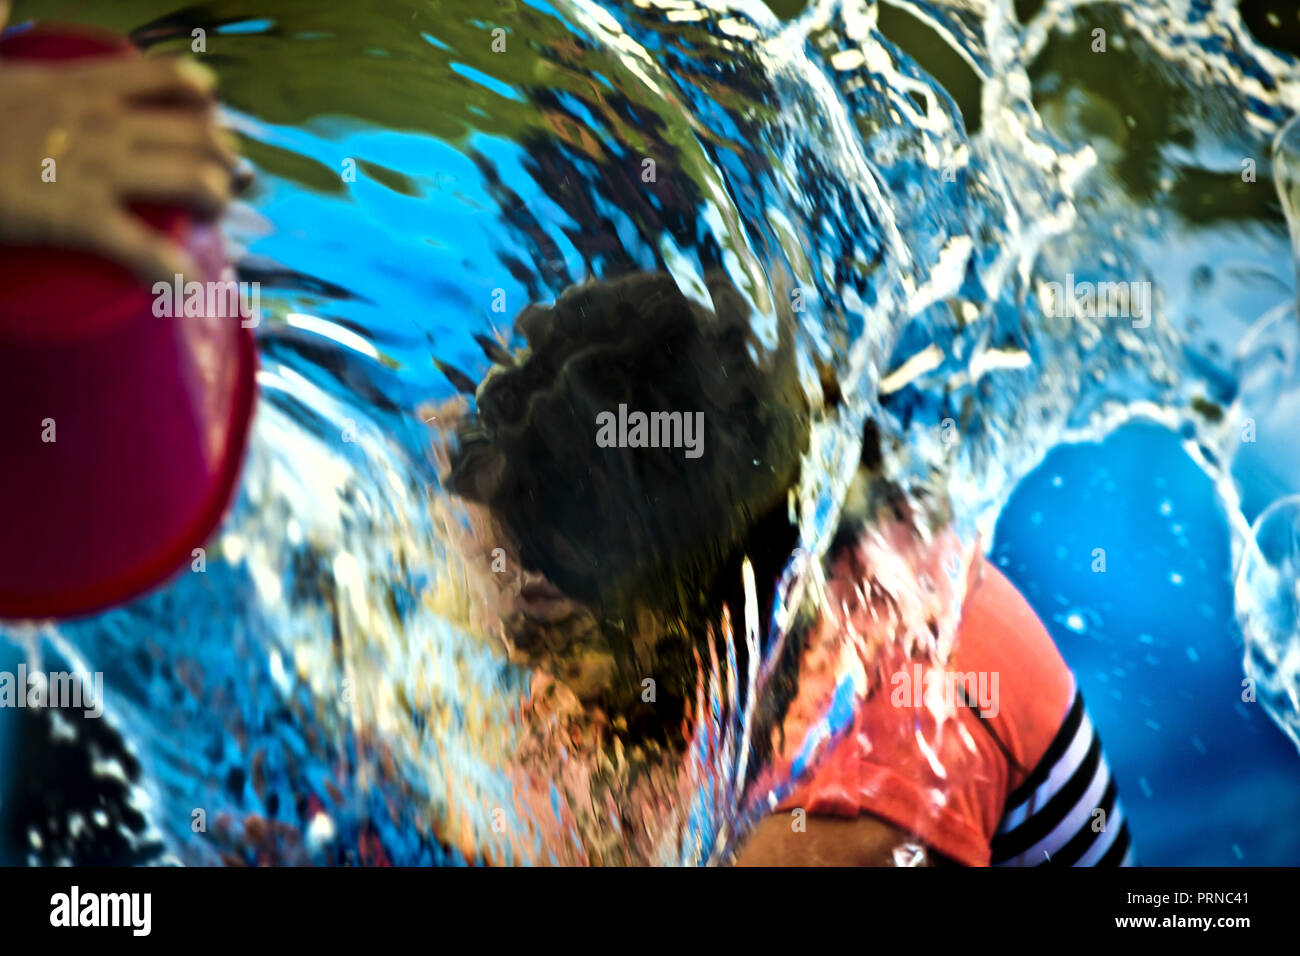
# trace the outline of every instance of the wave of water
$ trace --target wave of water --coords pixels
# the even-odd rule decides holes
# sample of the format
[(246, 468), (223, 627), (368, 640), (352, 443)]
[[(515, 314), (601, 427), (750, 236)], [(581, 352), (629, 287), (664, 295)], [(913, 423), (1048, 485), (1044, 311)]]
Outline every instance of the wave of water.
[[(622, 5), (580, 0), (487, 10), (403, 3), (361, 25), (340, 69), (336, 15), (287, 3), (261, 21), (207, 20), (225, 92), (262, 184), (230, 224), (245, 276), (263, 281), (262, 395), (242, 491), (201, 573), (184, 573), (157, 594), (82, 623), (29, 633), (32, 650), (79, 656), (105, 672), (109, 713), (142, 763), (136, 794), (169, 854), (182, 861), (703, 862), (720, 861), (788, 783), (788, 767), (748, 765), (761, 695), (783, 634), (758, 634), (753, 607), (736, 608), (718, 656), (703, 660), (687, 752), (665, 766), (576, 737), (565, 706), (539, 712), (526, 675), (504, 663), (476, 611), (484, 568), (466, 551), (467, 517), (441, 489), (438, 456), (451, 369), (477, 379), (489, 366), (473, 334), (514, 346), (512, 315), (587, 277), (666, 268), (688, 294), (705, 299), (704, 274), (722, 268), (752, 304), (755, 330), (774, 349), (780, 300), (799, 316), (797, 352), (810, 395), (830, 369), (846, 401), (820, 411), (799, 497), (802, 544), (787, 570), (786, 609), (821, 595), (820, 562), (858, 459), (863, 420), (881, 423), (888, 474), (953, 532), (949, 624), (955, 623), (964, 566), (1017, 482), (1058, 443), (1095, 438), (1139, 415), (1176, 429), (1218, 488), (1240, 563), (1237, 600), (1251, 677), (1274, 720), (1300, 745), (1300, 623), (1295, 592), (1300, 470), (1294, 457), (1297, 331), (1290, 245), (1270, 202), (1273, 176), (1287, 213), (1296, 209), (1297, 136), (1283, 126), (1300, 107), (1297, 64), (1255, 43), (1228, 2), (1047, 3), (1023, 25), (1008, 0), (821, 2), (786, 23), (755, 2), (647, 0)], [(1050, 287), (1073, 280), (1152, 284), (1152, 309), (1144, 317), (1053, 314)], [(1086, 91), (1089, 72), (1127, 70), (1159, 88), (1160, 116), (1128, 114)], [(947, 89), (882, 28), (901, 23), (954, 50), (969, 88)], [(810, 763), (847, 714), (831, 700), (805, 723), (795, 762)], [(148, 22), (139, 3), (119, 14), (160, 46), (189, 35), (193, 10)], [(1236, 217), (1195, 204), (1214, 190), (1241, 198), (1243, 159), (1255, 162), (1254, 215)], [(891, 586), (901, 606), (926, 602), (916, 578)], [(292, 76), (321, 86), (310, 108), (294, 102)], [(276, 93), (252, 88), (266, 70), (283, 70)], [(847, 663), (839, 685), (860, 695), (862, 677)], [(521, 797), (547, 767), (549, 784)], [(645, 772), (635, 794), (626, 766)], [(338, 177), (356, 159), (356, 182)]]

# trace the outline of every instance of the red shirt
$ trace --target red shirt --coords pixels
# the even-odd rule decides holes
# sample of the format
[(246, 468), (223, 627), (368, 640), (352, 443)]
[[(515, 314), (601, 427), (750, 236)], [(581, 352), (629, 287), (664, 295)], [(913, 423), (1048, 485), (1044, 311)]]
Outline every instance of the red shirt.
[[(928, 662), (934, 657), (914, 651), (929, 639), (940, 645), (946, 623), (940, 609), (955, 586), (940, 573), (939, 544), (928, 555), (917, 550), (901, 559), (930, 568), (938, 585), (927, 607), (899, 608), (861, 583), (861, 567), (875, 567), (892, 546), (907, 547), (902, 535), (889, 542), (886, 535), (837, 560), (828, 589), (831, 607), (811, 636), (801, 672), (800, 698), (806, 698), (804, 680), (810, 683), (813, 698), (825, 703), (828, 676), (842, 673), (848, 646), (863, 647), (863, 635), (880, 634), (885, 620), (895, 631), (921, 631), (906, 640), (881, 641), (863, 668), (864, 686), (874, 688), (859, 705), (853, 723), (814, 770), (781, 805), (781, 810), (802, 807), (810, 814), (852, 817), (867, 812), (915, 835), (920, 842), (962, 865), (987, 866), (1006, 800), (1043, 758), (1066, 717), (1075, 693), (1073, 677), (1041, 622), (1009, 581), (982, 557), (974, 559), (959, 622), (953, 620), (951, 656), (942, 670)], [(786, 736), (808, 726), (809, 708), (796, 705), (787, 719)], [(953, 704), (946, 707), (942, 698), (946, 691)], [(919, 626), (916, 614), (930, 615)], [(985, 712), (979, 717), (966, 701)], [(949, 718), (936, 720), (935, 710)]]

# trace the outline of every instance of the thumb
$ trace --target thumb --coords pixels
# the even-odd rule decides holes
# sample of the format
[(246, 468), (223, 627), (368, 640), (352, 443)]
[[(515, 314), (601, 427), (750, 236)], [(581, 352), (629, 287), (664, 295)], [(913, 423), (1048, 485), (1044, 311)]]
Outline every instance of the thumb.
[(197, 280), (202, 278), (200, 271), (191, 256), (171, 238), (153, 229), (132, 214), (123, 211), (105, 217), (90, 237), (94, 250), (131, 270), (141, 281), (151, 284), (160, 281), (171, 283), (176, 275)]

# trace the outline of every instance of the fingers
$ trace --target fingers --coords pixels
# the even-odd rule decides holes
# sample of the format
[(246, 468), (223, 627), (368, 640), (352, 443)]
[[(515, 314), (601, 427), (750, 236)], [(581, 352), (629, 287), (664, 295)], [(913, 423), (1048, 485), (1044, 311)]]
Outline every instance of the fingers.
[(202, 110), (154, 109), (133, 109), (123, 117), (115, 136), (128, 145), (127, 158), (113, 176), (120, 192), (127, 199), (147, 199), (185, 204), (202, 216), (215, 219), (231, 199), (239, 159), (234, 138), (214, 122), (211, 94), (216, 80), (211, 72), (192, 61), (172, 57), (134, 61), (141, 69), (118, 78), (118, 90), (124, 95), (156, 101), (163, 99), (170, 105), (187, 98), (192, 102), (201, 101)]
[(119, 136), (137, 149), (148, 152), (189, 152), (216, 163), (232, 174), (238, 163), (238, 155), (234, 147), (234, 138), (217, 127), (209, 118), (191, 113), (158, 110), (129, 116), (123, 121)]
[(150, 159), (142, 157), (127, 163), (115, 171), (116, 186), (120, 195), (129, 200), (148, 200), (186, 205), (205, 218), (217, 218), (231, 199), (231, 178), (228, 171), (212, 163), (195, 163), (185, 162), (173, 156)]
[(107, 255), (126, 266), (143, 281), (151, 284), (158, 281), (172, 282), (175, 275), (196, 276), (200, 273), (192, 258), (170, 238), (158, 232), (127, 211), (113, 211), (98, 218), (90, 231), (89, 238), (94, 251)]
[(68, 68), (78, 81), (101, 93), (107, 93), (127, 99), (159, 99), (171, 103), (206, 104), (212, 100), (216, 86), (215, 73), (190, 59), (175, 57), (135, 57), (126, 59), (109, 59)]
[[(142, 199), (183, 204), (205, 218), (217, 218), (231, 199), (239, 159), (234, 138), (215, 123), (211, 100), (212, 74), (191, 61), (169, 58), (135, 61), (133, 71), (114, 76), (115, 93), (133, 97), (147, 96), (134, 107), (128, 105), (111, 132), (118, 145), (114, 150), (112, 177), (117, 192), (123, 199)], [(185, 97), (202, 100), (200, 109), (169, 108)]]

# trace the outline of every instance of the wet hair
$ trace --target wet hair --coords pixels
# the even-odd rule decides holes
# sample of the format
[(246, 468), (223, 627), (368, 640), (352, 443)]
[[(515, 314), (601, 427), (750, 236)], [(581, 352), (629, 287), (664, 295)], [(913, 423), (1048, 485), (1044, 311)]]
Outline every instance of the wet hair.
[[(512, 362), (504, 354), (476, 391), (477, 412), (461, 431), (448, 485), (455, 493), (488, 506), (510, 536), (524, 567), (545, 574), (561, 590), (610, 614), (627, 613), (640, 601), (677, 613), (710, 599), (719, 571), (732, 560), (752, 529), (784, 515), (787, 491), (797, 482), (800, 457), (808, 445), (808, 408), (796, 375), (788, 315), (781, 316), (782, 346), (767, 351), (752, 333), (748, 301), (721, 275), (706, 276), (712, 311), (687, 297), (667, 274), (639, 274), (569, 288), (552, 306), (530, 305), (515, 323), (528, 345)], [(631, 411), (703, 413), (702, 456), (688, 459), (681, 448), (599, 447), (597, 417), (622, 405)]]

